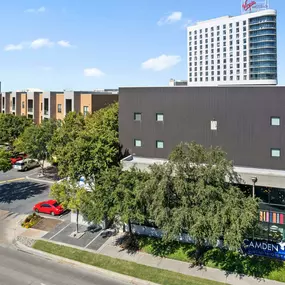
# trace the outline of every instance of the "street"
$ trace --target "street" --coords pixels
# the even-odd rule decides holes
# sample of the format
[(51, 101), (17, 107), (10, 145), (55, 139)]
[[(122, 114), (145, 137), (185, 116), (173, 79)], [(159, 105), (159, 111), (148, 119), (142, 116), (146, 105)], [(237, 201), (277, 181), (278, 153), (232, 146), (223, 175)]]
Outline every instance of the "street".
[(89, 270), (66, 264), (51, 261), (22, 252), (11, 249), (0, 247), (0, 285), (16, 285), (20, 284), (25, 285), (89, 285), (120, 285), (127, 284), (108, 278), (103, 275), (94, 273)]

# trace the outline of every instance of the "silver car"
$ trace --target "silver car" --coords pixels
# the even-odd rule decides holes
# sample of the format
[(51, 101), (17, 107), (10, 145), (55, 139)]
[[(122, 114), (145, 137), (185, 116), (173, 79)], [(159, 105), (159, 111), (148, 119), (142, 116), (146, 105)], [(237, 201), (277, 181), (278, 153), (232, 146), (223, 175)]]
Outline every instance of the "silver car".
[(19, 171), (26, 171), (28, 170), (39, 166), (39, 162), (33, 159), (26, 158), (28, 159), (24, 159), (19, 161), (14, 164), (14, 168), (18, 170)]

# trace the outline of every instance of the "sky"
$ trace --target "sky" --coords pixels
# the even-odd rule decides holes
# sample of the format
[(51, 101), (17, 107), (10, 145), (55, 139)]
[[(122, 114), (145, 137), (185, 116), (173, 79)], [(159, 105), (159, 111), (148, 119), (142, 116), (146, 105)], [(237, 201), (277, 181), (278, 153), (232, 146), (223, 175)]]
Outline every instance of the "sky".
[[(23, 90), (29, 88), (38, 88), (44, 90), (90, 90), (108, 88), (116, 88), (126, 86), (167, 86), (170, 78), (181, 79), (187, 79), (187, 26), (200, 21), (227, 15), (240, 15), (241, 0), (121, 0), (13, 0), (1, 2), (0, 71), (0, 80), (2, 84), (2, 91)], [(279, 85), (285, 85), (285, 27), (285, 0), (270, 0), (270, 8), (278, 10), (278, 73)]]

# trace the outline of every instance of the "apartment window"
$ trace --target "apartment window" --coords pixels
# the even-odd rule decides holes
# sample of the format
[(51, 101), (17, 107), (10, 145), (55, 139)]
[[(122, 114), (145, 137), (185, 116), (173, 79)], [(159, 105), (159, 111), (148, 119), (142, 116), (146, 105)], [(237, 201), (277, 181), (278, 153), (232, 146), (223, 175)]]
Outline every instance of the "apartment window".
[(281, 150), (278, 148), (272, 148), (271, 151), (271, 157), (276, 157), (277, 158), (281, 156)]
[(142, 141), (138, 139), (134, 139), (134, 146), (137, 147), (141, 147), (142, 145)]
[(134, 120), (137, 121), (141, 121), (142, 119), (142, 114), (140, 113), (134, 113)]
[(83, 115), (86, 116), (87, 115), (89, 111), (89, 107), (87, 106), (83, 106)]
[(58, 104), (58, 113), (61, 113), (62, 111), (62, 105), (60, 104)]
[(164, 141), (157, 140), (156, 143), (156, 148), (159, 149), (163, 149), (164, 147)]
[(271, 126), (280, 126), (280, 117), (271, 117)]
[(226, 75), (225, 77), (224, 75), (223, 80), (226, 81), (227, 79)]
[(22, 108), (25, 108), (25, 104), (23, 100), (22, 103)]
[(233, 80), (233, 76), (230, 76), (230, 80), (232, 81)]
[(156, 121), (161, 122), (165, 121), (164, 120), (164, 114), (162, 113), (156, 113)]
[(243, 21), (243, 25), (246, 25), (246, 21)]
[(244, 75), (244, 80), (247, 80), (247, 75)]

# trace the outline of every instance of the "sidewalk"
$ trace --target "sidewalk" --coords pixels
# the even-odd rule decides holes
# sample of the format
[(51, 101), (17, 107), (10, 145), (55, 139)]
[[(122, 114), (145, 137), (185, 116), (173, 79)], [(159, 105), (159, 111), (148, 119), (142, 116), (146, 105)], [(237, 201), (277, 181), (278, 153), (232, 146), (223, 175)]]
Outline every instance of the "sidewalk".
[[(114, 245), (116, 240), (120, 236), (118, 235), (108, 239), (97, 251), (88, 248), (88, 249), (70, 244), (66, 243), (49, 240), (51, 242), (64, 245), (91, 252), (104, 255), (111, 257), (129, 261), (145, 265), (176, 272), (183, 274), (202, 278), (220, 282), (228, 284), (237, 285), (280, 285), (285, 283), (263, 279), (258, 279), (251, 277), (238, 275), (236, 274), (231, 274), (221, 270), (212, 268), (207, 268), (205, 267), (201, 269), (196, 267), (192, 268), (189, 265), (189, 263), (163, 258), (152, 256), (152, 255), (140, 252), (133, 253), (129, 253), (125, 250), (123, 250), (119, 247)], [(30, 234), (29, 238), (34, 239), (38, 239), (39, 235), (34, 237)]]

